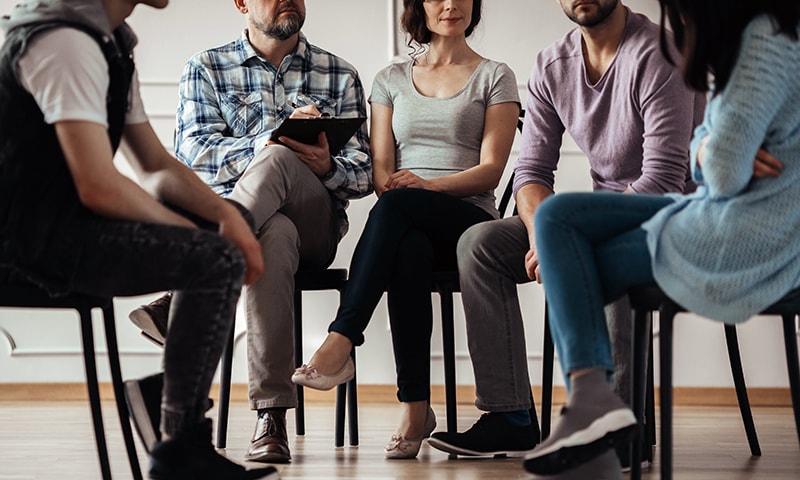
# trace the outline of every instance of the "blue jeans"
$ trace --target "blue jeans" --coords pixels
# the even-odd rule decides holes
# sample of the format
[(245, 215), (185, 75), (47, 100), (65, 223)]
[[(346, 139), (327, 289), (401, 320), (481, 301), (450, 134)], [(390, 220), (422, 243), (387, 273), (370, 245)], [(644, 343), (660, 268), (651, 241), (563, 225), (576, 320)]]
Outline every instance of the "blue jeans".
[(604, 305), (624, 295), (630, 287), (654, 284), (650, 255), (646, 243), (646, 233), (640, 226), (660, 209), (674, 201), (668, 197), (642, 194), (633, 195), (607, 192), (556, 194), (538, 206), (535, 217), (536, 245), (545, 292), (550, 311), (551, 331), (568, 386), (570, 373), (583, 369), (603, 369), (612, 373), (614, 369), (604, 310)]

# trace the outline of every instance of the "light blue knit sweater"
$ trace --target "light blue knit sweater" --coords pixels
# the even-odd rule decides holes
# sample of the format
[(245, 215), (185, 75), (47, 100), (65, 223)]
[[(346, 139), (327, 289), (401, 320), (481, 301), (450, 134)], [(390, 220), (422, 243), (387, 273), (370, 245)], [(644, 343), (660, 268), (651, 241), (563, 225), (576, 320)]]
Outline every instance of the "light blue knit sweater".
[[(739, 57), (726, 88), (708, 103), (703, 124), (697, 128), (691, 146), (691, 158), (695, 160), (702, 139), (710, 135), (701, 172), (692, 161), (694, 179), (703, 185), (694, 194), (677, 198), (676, 203), (664, 209), (645, 224), (655, 279), (666, 294), (691, 311), (706, 317), (733, 323), (744, 321), (800, 285), (800, 43), (776, 32), (776, 24), (766, 15), (753, 20), (743, 34)], [(785, 163), (785, 169), (778, 178), (752, 179), (755, 154), (761, 146)]]

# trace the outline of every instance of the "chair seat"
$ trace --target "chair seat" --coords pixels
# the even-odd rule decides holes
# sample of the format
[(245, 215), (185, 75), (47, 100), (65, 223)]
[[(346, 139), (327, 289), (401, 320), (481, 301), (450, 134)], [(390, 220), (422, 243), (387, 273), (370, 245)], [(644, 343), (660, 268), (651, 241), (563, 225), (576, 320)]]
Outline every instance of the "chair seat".
[(317, 290), (335, 290), (342, 286), (346, 283), (348, 274), (347, 269), (339, 268), (334, 269), (318, 270), (299, 270), (295, 275), (295, 288), (298, 290), (312, 291)]
[(101, 308), (107, 306), (112, 302), (111, 298), (98, 297), (79, 294), (72, 294), (56, 297), (52, 297), (44, 290), (38, 286), (26, 284), (0, 284), (0, 305), (7, 307), (34, 308)]

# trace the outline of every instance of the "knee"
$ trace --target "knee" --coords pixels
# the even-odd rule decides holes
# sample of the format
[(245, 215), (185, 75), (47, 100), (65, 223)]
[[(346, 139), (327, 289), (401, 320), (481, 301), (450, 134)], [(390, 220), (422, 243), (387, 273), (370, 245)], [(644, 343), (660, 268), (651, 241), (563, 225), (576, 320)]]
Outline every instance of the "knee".
[(377, 220), (389, 217), (393, 217), (402, 211), (405, 205), (403, 190), (388, 190), (381, 195), (371, 210), (369, 214), (370, 219), (375, 219)]
[(253, 159), (251, 165), (247, 170), (253, 170), (263, 168), (276, 168), (280, 170), (285, 170), (296, 167), (299, 163), (296, 154), (288, 148), (282, 145), (271, 145), (262, 149)]
[[(236, 245), (227, 239), (209, 232), (210, 236), (205, 242), (209, 249), (206, 260), (202, 261), (203, 265), (202, 271), (206, 274), (198, 276), (207, 278), (209, 282), (216, 283), (220, 282), (232, 284), (234, 289), (238, 289), (241, 285), (244, 275), (246, 269), (246, 265), (243, 253)], [(197, 278), (197, 282), (203, 282), (202, 278)]]
[(534, 223), (536, 231), (545, 231), (549, 226), (557, 223), (566, 216), (574, 201), (574, 197), (568, 194), (556, 194), (548, 197), (537, 207), (534, 219)]
[(477, 264), (492, 264), (496, 259), (496, 255), (489, 247), (492, 245), (496, 227), (494, 222), (489, 221), (476, 224), (468, 228), (461, 236), (457, 244), (457, 258), (459, 271), (468, 272)]

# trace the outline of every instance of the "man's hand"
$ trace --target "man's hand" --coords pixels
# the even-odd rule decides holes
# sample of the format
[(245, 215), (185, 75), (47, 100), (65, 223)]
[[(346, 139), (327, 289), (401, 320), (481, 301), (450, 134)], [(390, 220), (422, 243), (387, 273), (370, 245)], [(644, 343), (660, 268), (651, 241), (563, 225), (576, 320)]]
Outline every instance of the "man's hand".
[(387, 190), (403, 188), (417, 188), (429, 190), (432, 190), (431, 186), (431, 182), (421, 178), (407, 170), (401, 170), (391, 174), (384, 186)]
[(320, 178), (329, 172), (333, 166), (333, 161), (329, 151), (329, 146), (325, 132), (320, 132), (318, 139), (318, 143), (314, 145), (305, 144), (284, 136), (279, 137), (280, 142), (294, 152), (300, 160), (304, 163)]
[(241, 250), (244, 256), (246, 267), (244, 282), (245, 285), (251, 285), (263, 273), (264, 267), (260, 244), (252, 232), (248, 224), (236, 209), (231, 208), (231, 213), (224, 218), (219, 223), (219, 234), (231, 241)]
[(540, 284), (542, 283), (538, 259), (535, 249), (531, 248), (525, 255), (525, 264), (526, 272), (529, 278), (535, 281)]

